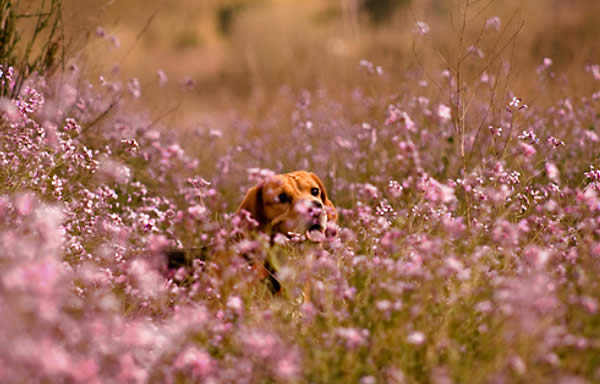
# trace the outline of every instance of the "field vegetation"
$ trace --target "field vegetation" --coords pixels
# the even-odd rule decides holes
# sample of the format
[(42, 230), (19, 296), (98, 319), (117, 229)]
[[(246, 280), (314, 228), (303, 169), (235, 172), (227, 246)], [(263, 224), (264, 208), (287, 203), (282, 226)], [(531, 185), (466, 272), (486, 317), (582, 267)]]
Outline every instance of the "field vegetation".
[[(402, 1), (143, 1), (105, 2), (0, 0), (0, 361), (0, 382), (171, 383), (591, 383), (600, 381), (600, 214), (600, 5), (595, 1), (406, 0)], [(272, 174), (307, 169), (322, 178), (340, 217), (319, 242), (308, 241), (300, 234), (270, 238), (255, 231), (255, 220), (236, 211), (246, 191)], [(274, 297), (241, 255), (276, 264), (283, 291)], [(164, 249), (192, 249), (196, 257), (187, 264), (168, 269)]]

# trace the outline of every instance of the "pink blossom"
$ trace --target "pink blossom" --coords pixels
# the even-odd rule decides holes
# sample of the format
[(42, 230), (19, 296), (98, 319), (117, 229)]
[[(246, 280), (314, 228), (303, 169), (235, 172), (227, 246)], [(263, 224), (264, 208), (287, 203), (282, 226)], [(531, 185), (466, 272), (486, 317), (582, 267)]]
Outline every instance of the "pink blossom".
[(554, 163), (550, 162), (546, 162), (545, 164), (545, 168), (546, 174), (550, 180), (551, 180), (557, 183), (559, 182), (559, 178), (560, 174), (558, 169), (556, 165)]
[(29, 215), (32, 211), (35, 203), (35, 199), (33, 194), (29, 193), (25, 193), (18, 196), (14, 203), (18, 214), (21, 216), (25, 216)]
[(455, 200), (454, 190), (452, 187), (442, 184), (430, 177), (425, 177), (422, 183), (422, 188), (425, 194), (425, 198), (433, 202), (440, 202), (446, 204), (451, 202)]
[(191, 218), (195, 220), (204, 220), (207, 216), (209, 214), (208, 210), (205, 206), (198, 204), (193, 206), (189, 207), (187, 211)]
[(182, 369), (190, 370), (193, 376), (197, 378), (204, 378), (211, 374), (215, 367), (215, 363), (211, 356), (205, 351), (201, 350), (194, 346), (188, 346), (178, 355), (174, 363), (174, 367), (179, 370), (184, 370)]
[(519, 146), (524, 156), (528, 158), (531, 157), (537, 153), (536, 148), (531, 145), (523, 142), (519, 142)]
[(422, 345), (425, 341), (425, 334), (419, 331), (415, 331), (410, 333), (407, 337), (407, 342), (411, 344), (418, 345)]
[(590, 314), (595, 314), (598, 310), (598, 302), (595, 298), (588, 296), (583, 296), (580, 298), (581, 304)]
[(439, 104), (441, 105), (438, 105), (437, 114), (441, 122), (445, 124), (452, 120), (451, 112), (451, 109), (447, 106), (443, 104)]
[(346, 328), (342, 327), (335, 330), (336, 335), (344, 342), (347, 348), (355, 348), (364, 345), (367, 341), (368, 335), (368, 331), (355, 328)]
[(499, 31), (501, 27), (501, 19), (497, 16), (493, 16), (495, 17), (490, 17), (490, 18), (486, 20), (485, 27), (487, 29), (492, 28), (496, 30), (497, 31)]
[(168, 78), (165, 72), (162, 69), (158, 69), (156, 77), (157, 75), (158, 83), (159, 87), (163, 87), (167, 84), (168, 80)]
[(430, 30), (430, 29), (429, 25), (422, 21), (417, 21), (416, 24), (416, 31), (418, 34), (423, 36), (427, 34)]

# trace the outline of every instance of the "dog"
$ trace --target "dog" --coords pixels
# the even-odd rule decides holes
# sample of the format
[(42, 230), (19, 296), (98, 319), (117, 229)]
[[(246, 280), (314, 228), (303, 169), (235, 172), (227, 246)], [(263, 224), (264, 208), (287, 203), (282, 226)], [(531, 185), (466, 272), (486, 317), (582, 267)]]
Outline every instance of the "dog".
[(333, 204), (329, 199), (326, 189), (323, 183), (314, 173), (305, 171), (297, 171), (273, 176), (248, 191), (237, 212), (244, 210), (250, 213), (251, 217), (257, 221), (259, 230), (271, 234), (280, 233), (287, 235), (298, 233), (305, 234), (308, 239), (314, 239), (313, 231), (324, 233), (329, 221), (336, 221), (337, 213)]
[[(295, 171), (289, 173), (274, 175), (250, 189), (246, 194), (237, 211), (238, 216), (246, 212), (257, 222), (256, 230), (270, 235), (272, 242), (277, 233), (289, 237), (296, 235), (304, 235), (309, 241), (318, 241), (325, 233), (328, 223), (337, 221), (337, 212), (334, 205), (330, 199), (323, 183), (317, 175), (311, 172), (303, 171)], [(252, 259), (244, 256), (262, 281), (266, 282), (272, 293), (277, 295), (281, 290), (281, 284), (276, 275), (276, 268), (267, 260), (262, 264), (256, 264)], [(173, 250), (167, 252), (169, 268), (177, 268), (190, 262), (184, 250)]]

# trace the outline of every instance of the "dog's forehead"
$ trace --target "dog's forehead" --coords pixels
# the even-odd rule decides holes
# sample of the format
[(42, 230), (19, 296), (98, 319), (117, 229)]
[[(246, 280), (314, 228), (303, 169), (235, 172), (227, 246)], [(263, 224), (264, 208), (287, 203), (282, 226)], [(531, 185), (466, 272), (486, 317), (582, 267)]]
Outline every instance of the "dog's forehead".
[(284, 187), (287, 181), (285, 177), (281, 177), (285, 175), (276, 175), (271, 177), (265, 181), (263, 189), (264, 189), (264, 193), (268, 196), (273, 196), (279, 193)]
[(314, 184), (314, 180), (310, 177), (308, 173), (304, 172), (293, 172), (295, 173), (286, 174), (284, 175), (300, 189), (304, 189), (313, 185)]
[(270, 177), (264, 184), (264, 193), (268, 196), (273, 196), (278, 194), (284, 190), (291, 192), (304, 190), (310, 188), (314, 184), (312, 179), (307, 175), (303, 173), (293, 172), (294, 173), (281, 174)]

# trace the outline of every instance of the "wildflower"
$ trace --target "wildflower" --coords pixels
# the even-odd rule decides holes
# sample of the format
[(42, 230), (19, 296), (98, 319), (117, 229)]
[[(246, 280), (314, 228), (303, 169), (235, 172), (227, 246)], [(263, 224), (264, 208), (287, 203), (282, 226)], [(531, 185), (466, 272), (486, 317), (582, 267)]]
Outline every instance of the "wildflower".
[(452, 117), (451, 114), (451, 109), (447, 106), (443, 104), (439, 104), (438, 107), (437, 113), (440, 120), (444, 124), (450, 121)]
[(71, 118), (67, 118), (65, 121), (65, 126), (64, 124), (63, 130), (66, 132), (73, 132), (76, 134), (80, 134), (81, 132), (81, 127), (77, 122), (76, 120)]
[(390, 105), (387, 112), (388, 114), (385, 121), (385, 125), (389, 125), (398, 122), (402, 123), (404, 127), (407, 131), (412, 132), (415, 130), (415, 124), (406, 112), (402, 111), (395, 106), (394, 105)]
[(279, 379), (283, 381), (293, 381), (297, 380), (301, 372), (300, 368), (299, 361), (298, 353), (294, 350), (287, 353), (281, 358), (276, 362), (274, 372)]
[(491, 302), (487, 300), (479, 302), (475, 305), (475, 309), (477, 312), (484, 313), (488, 313), (492, 311), (493, 310), (493, 306)]
[(580, 299), (581, 304), (585, 310), (589, 312), (591, 314), (595, 314), (598, 310), (598, 302), (595, 298), (588, 296), (582, 296)]
[(340, 136), (336, 136), (335, 139), (336, 144), (341, 148), (346, 149), (351, 149), (352, 147), (352, 142), (349, 140)]
[(519, 146), (524, 156), (528, 158), (531, 157), (536, 154), (537, 151), (536, 150), (533, 146), (523, 142), (519, 142)]
[(345, 328), (341, 327), (335, 329), (335, 334), (344, 341), (347, 348), (353, 349), (366, 344), (368, 335), (368, 330), (364, 329), (350, 328)]
[(416, 31), (419, 35), (423, 36), (429, 33), (430, 29), (429, 25), (422, 21), (417, 21), (416, 24)]
[(500, 127), (493, 127), (491, 124), (488, 128), (490, 132), (493, 136), (501, 136), (502, 134), (502, 128)]
[(186, 75), (180, 83), (181, 87), (186, 91), (190, 91), (194, 89), (196, 84), (194, 80), (190, 77)]
[(126, 184), (130, 181), (132, 176), (131, 171), (128, 167), (121, 163), (115, 160), (106, 157), (100, 161), (100, 164), (98, 170), (98, 174), (110, 180), (114, 180), (117, 184)]
[(403, 188), (401, 184), (394, 180), (390, 180), (388, 184), (388, 188), (387, 190), (390, 195), (394, 198), (398, 198), (402, 195)]
[(33, 210), (35, 203), (35, 198), (33, 194), (29, 193), (25, 193), (18, 196), (14, 204), (18, 214), (21, 216), (26, 216), (30, 214)]
[(207, 352), (194, 346), (187, 346), (177, 357), (174, 363), (174, 367), (178, 370), (190, 370), (194, 378), (204, 378), (210, 375), (215, 367), (215, 362)]
[(593, 64), (595, 65), (590, 65), (586, 67), (586, 70), (592, 73), (593, 78), (596, 80), (600, 80), (600, 65), (598, 64)]
[(388, 300), (380, 300), (378, 301), (377, 301), (375, 306), (377, 310), (381, 311), (379, 312), (387, 313), (390, 311), (392, 307), (392, 303)]
[(208, 213), (209, 213), (207, 208), (203, 205), (199, 204), (197, 204), (188, 208), (187, 211), (191, 218), (198, 221), (203, 220), (207, 217)]
[(550, 254), (548, 250), (535, 246), (530, 246), (525, 250), (524, 255), (531, 265), (538, 268), (543, 267), (548, 261), (550, 257)]
[(563, 141), (556, 138), (552, 136), (549, 136), (547, 140), (554, 148), (558, 148), (560, 146), (564, 146), (565, 144)]
[(168, 80), (168, 78), (165, 72), (161, 69), (160, 68), (157, 72), (156, 77), (157, 75), (158, 83), (159, 87), (163, 87), (167, 84)]
[(277, 337), (273, 334), (255, 329), (244, 333), (242, 337), (242, 340), (245, 346), (251, 355), (254, 355), (261, 359), (264, 359), (272, 356), (276, 352), (276, 348), (279, 342)]
[(132, 153), (136, 152), (139, 148), (139, 145), (135, 139), (123, 139), (122, 138), (121, 143), (125, 145), (126, 149), (126, 151)]
[(242, 312), (243, 308), (243, 303), (241, 299), (239, 297), (235, 296), (230, 296), (227, 301), (227, 302), (226, 306), (234, 312), (239, 315)]
[(13, 101), (7, 98), (0, 97), (0, 117), (5, 118), (8, 122), (13, 123), (17, 122), (20, 116), (19, 111), (17, 107)]
[(470, 56), (470, 54), (474, 54), (476, 55), (480, 58), (484, 58), (485, 56), (484, 52), (479, 48), (475, 46), (470, 46), (467, 48), (467, 52)]
[(493, 28), (494, 29), (497, 31), (499, 31), (501, 27), (501, 20), (498, 16), (494, 16), (487, 19), (485, 25), (485, 29)]
[(428, 176), (426, 176), (421, 180), (420, 185), (425, 195), (425, 198), (433, 202), (449, 203), (457, 199), (454, 194), (454, 188), (440, 183), (434, 179)]
[(136, 99), (139, 99), (141, 96), (141, 86), (139, 81), (137, 78), (133, 78), (128, 81), (128, 90), (131, 95)]
[(117, 36), (113, 35), (112, 34), (109, 38), (109, 39), (115, 48), (120, 48), (120, 40)]
[(513, 355), (509, 360), (509, 365), (517, 374), (522, 375), (526, 372), (526, 366), (523, 360), (517, 355)]
[(375, 377), (371, 376), (364, 376), (360, 378), (359, 383), (360, 384), (376, 384), (376, 380)]
[(556, 183), (560, 182), (559, 181), (560, 172), (555, 164), (551, 162), (546, 162), (545, 165), (545, 171), (548, 178)]
[(97, 26), (95, 32), (97, 37), (102, 38), (104, 38), (106, 34), (104, 28), (100, 26)]
[(381, 66), (376, 66), (368, 60), (363, 59), (359, 61), (359, 65), (361, 68), (365, 68), (369, 73), (374, 73), (380, 76), (383, 75), (383, 70)]
[(513, 97), (510, 103), (509, 102), (509, 106), (513, 107), (518, 108), (522, 100), (521, 99), (517, 97)]
[(411, 344), (418, 345), (422, 345), (425, 341), (425, 334), (419, 331), (415, 331), (410, 333), (407, 337), (407, 342)]

